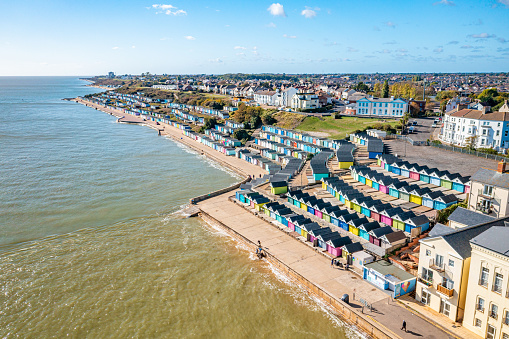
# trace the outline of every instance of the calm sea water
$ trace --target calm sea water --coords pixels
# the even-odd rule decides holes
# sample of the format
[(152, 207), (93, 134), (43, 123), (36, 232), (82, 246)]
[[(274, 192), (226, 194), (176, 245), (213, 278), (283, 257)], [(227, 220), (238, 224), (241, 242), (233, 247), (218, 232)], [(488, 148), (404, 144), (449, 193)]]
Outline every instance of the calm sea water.
[(74, 77), (0, 77), (0, 337), (74, 337), (78, 338), (133, 337), (301, 338), (315, 336), (339, 338), (356, 337), (356, 333), (333, 318), (318, 303), (274, 273), (268, 265), (258, 261), (242, 247), (198, 219), (182, 219), (178, 212), (190, 197), (229, 185), (237, 180), (235, 176), (199, 155), (162, 137), (149, 128), (115, 123), (115, 119), (107, 114), (60, 99), (96, 92)]

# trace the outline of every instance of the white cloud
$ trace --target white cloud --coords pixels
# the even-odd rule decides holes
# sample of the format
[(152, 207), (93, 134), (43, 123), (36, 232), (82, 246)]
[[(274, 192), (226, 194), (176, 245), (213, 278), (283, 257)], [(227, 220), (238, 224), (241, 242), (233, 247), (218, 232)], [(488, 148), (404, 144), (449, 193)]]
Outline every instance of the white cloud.
[(297, 37), (293, 35), (289, 35), (285, 34), (282, 36), (285, 38), (292, 39), (296, 39)]
[(119, 48), (120, 47), (116, 46), (111, 49), (115, 50), (118, 50)]
[(438, 53), (442, 53), (443, 51), (443, 47), (440, 46), (440, 47), (435, 48), (433, 51), (433, 52)]
[(237, 50), (246, 50), (246, 47), (239, 46), (235, 46), (234, 49)]
[(456, 6), (456, 5), (453, 1), (447, 0), (443, 0), (433, 3), (434, 7), (436, 5), (440, 5), (440, 4), (448, 6)]
[(275, 24), (272, 22), (268, 24), (265, 26), (271, 28), (276, 28), (276, 24)]
[(394, 27), (396, 26), (393, 22), (389, 21), (385, 23), (386, 25), (387, 26), (392, 28), (396, 28)]
[(196, 40), (196, 38), (192, 36), (185, 36), (185, 39), (190, 40)]
[(279, 3), (274, 3), (270, 5), (267, 10), (269, 11), (271, 15), (276, 16), (280, 16), (285, 17), (287, 16), (282, 5)]
[(133, 49), (135, 49), (137, 47), (134, 45), (130, 47)]
[(495, 38), (496, 36), (495, 34), (481, 33), (479, 34), (472, 34), (467, 36), (469, 37), (478, 39), (482, 39)]
[(187, 14), (187, 12), (172, 5), (168, 4), (154, 4), (153, 3), (152, 8), (157, 9), (156, 14), (163, 13), (167, 15), (180, 16), (188, 15)]
[(301, 15), (305, 17), (306, 18), (312, 18), (316, 16), (316, 11), (308, 7), (305, 7), (307, 8), (301, 11)]

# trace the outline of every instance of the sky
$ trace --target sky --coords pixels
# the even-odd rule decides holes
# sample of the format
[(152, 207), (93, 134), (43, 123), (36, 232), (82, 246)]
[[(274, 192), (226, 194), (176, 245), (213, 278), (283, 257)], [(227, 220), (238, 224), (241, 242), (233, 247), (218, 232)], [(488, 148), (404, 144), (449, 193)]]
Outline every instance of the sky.
[(356, 1), (336, 0), (330, 1), (294, 0), (262, 1), (128, 0), (115, 1), (105, 0), (21, 0), (11, 1), (3, 0), (0, 5), (0, 76), (51, 75), (100, 75), (112, 71), (118, 74), (137, 74), (148, 72), (153, 74), (294, 73), (503, 72), (509, 72), (509, 0), (401, 0)]

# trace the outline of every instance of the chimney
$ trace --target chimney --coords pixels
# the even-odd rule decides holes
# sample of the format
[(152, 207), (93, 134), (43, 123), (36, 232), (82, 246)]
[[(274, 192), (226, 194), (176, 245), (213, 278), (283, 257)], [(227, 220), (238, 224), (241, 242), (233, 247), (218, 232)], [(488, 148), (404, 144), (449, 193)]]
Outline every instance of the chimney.
[(459, 102), (456, 108), (457, 111), (459, 111), (463, 109), (468, 108), (468, 105), (466, 104), (461, 104)]
[(498, 165), (497, 172), (501, 173), (505, 173), (506, 171), (506, 162), (504, 161), (502, 161), (498, 163)]

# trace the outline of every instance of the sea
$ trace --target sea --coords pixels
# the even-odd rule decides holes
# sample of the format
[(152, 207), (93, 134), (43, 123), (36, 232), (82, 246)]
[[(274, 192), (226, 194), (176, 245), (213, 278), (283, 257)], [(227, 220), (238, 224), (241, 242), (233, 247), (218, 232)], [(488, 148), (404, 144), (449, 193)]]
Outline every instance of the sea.
[(221, 188), (238, 181), (239, 177), (190, 149), (160, 136), (152, 129), (142, 126), (117, 123), (115, 118), (105, 113), (62, 99), (100, 92), (77, 77), (0, 77), (0, 338), (306, 338), (310, 337), (341, 338), (358, 338), (359, 333), (333, 316), (326, 307), (267, 263), (259, 260), (243, 246), (198, 218), (185, 218), (181, 210), (191, 197)]

